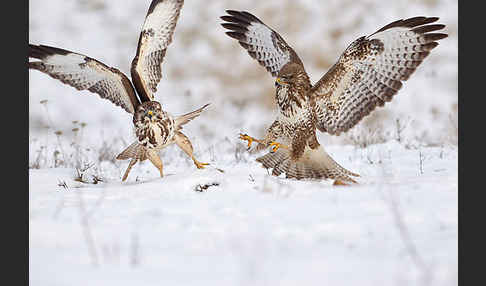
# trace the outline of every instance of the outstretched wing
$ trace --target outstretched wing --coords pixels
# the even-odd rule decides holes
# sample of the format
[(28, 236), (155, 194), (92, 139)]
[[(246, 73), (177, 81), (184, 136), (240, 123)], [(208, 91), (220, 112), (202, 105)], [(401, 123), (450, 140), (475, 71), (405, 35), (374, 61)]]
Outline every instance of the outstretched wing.
[(177, 116), (175, 119), (175, 123), (176, 127), (182, 129), (182, 125), (184, 125), (200, 115), (205, 108), (211, 104), (205, 104), (204, 106), (196, 110), (183, 115)]
[(116, 68), (111, 68), (100, 62), (87, 56), (58, 48), (42, 45), (35, 45), (29, 44), (29, 57), (41, 60), (39, 61), (28, 62), (29, 69), (35, 69), (47, 74), (56, 79), (79, 90), (87, 90), (91, 92), (99, 94), (101, 98), (106, 99), (121, 107), (130, 113), (134, 113), (135, 109), (140, 103), (128, 78)]
[(389, 102), (402, 86), (402, 81), (406, 81), (415, 70), (429, 54), (431, 50), (439, 44), (435, 42), (448, 36), (446, 34), (433, 32), (443, 29), (446, 25), (436, 24), (430, 24), (438, 21), (437, 17), (415, 17), (404, 20), (400, 20), (390, 23), (371, 35), (357, 39), (346, 49), (337, 62), (313, 87), (312, 94), (315, 101), (315, 112), (317, 119), (317, 126), (320, 131), (337, 135), (350, 129), (378, 106), (383, 106), (385, 102)]
[(273, 77), (276, 77), (281, 68), (286, 64), (290, 62), (294, 62), (303, 66), (302, 62), (296, 53), (285, 41), (279, 34), (266, 25), (255, 16), (245, 11), (241, 11), (225, 10), (229, 15), (222, 16), (221, 19), (227, 22), (220, 24), (225, 28), (231, 31), (225, 33), (231, 37), (237, 40), (241, 46), (247, 50), (250, 56), (256, 60), (271, 73)]
[(153, 0), (147, 13), (139, 39), (137, 51), (136, 55), (132, 62), (131, 70), (132, 80), (139, 95), (142, 102), (154, 100), (154, 94), (162, 77), (162, 64), (167, 48), (172, 41), (172, 37), (184, 0)]

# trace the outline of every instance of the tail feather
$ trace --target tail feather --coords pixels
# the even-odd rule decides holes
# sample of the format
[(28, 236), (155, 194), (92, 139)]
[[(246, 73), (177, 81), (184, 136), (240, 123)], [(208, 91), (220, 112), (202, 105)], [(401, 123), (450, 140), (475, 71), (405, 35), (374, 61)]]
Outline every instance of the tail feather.
[(269, 153), (256, 159), (256, 161), (262, 163), (264, 167), (268, 169), (271, 168), (275, 169), (276, 166), (290, 157), (290, 155), (288, 151), (283, 149), (279, 149), (275, 152), (271, 153)]
[(272, 174), (273, 175), (278, 176), (283, 173), (286, 173), (286, 170), (288, 170), (289, 158), (287, 158), (282, 161), (278, 162), (277, 163), (273, 169)]
[(288, 178), (302, 179), (305, 178), (305, 173), (303, 165), (297, 162), (295, 162), (289, 159), (284, 166), (285, 171)]
[(334, 161), (324, 150), (321, 145), (318, 149), (314, 150), (307, 147), (303, 155), (299, 160), (295, 161), (291, 159), (289, 150), (285, 149), (279, 149), (275, 152), (268, 153), (256, 159), (256, 161), (262, 163), (263, 167), (268, 169), (272, 169), (272, 175), (278, 176), (283, 173), (285, 174), (287, 178), (304, 179), (332, 179), (346, 181), (356, 183), (350, 176), (359, 176), (360, 175), (347, 170)]
[(116, 159), (121, 160), (134, 159), (138, 159), (141, 161), (143, 161), (147, 159), (144, 146), (138, 143), (139, 142), (134, 142), (123, 151), (116, 157)]

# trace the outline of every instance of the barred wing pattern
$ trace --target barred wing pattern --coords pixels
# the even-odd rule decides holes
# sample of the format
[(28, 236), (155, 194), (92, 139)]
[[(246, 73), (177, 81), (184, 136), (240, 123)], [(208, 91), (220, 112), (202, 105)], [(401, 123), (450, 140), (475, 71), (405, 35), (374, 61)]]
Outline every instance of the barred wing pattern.
[(172, 41), (172, 38), (181, 9), (183, 5), (184, 0), (153, 0), (147, 13), (139, 39), (137, 51), (136, 55), (132, 62), (131, 73), (133, 82), (142, 102), (154, 100), (154, 94), (162, 77), (162, 64), (167, 48)]
[(134, 113), (136, 108), (140, 103), (128, 78), (116, 68), (111, 68), (100, 62), (87, 56), (58, 48), (42, 45), (35, 45), (29, 44), (29, 57), (41, 60), (28, 63), (29, 69), (36, 69), (58, 80), (79, 90), (86, 90), (98, 94), (102, 98), (106, 99), (130, 113)]
[(273, 77), (276, 77), (281, 68), (286, 64), (290, 62), (294, 62), (303, 65), (300, 59), (293, 49), (291, 48), (279, 34), (266, 25), (255, 16), (245, 11), (241, 11), (225, 10), (229, 14), (220, 18), (227, 22), (220, 25), (229, 30), (226, 34), (231, 37), (239, 41), (239, 44), (248, 51), (249, 55), (256, 60), (271, 73)]
[(435, 17), (415, 17), (404, 20), (400, 20), (390, 23), (371, 35), (357, 39), (343, 53), (336, 64), (316, 83), (311, 92), (315, 103), (315, 112), (317, 120), (317, 128), (321, 131), (337, 135), (350, 129), (378, 106), (383, 106), (385, 102), (389, 102), (402, 86), (402, 81), (406, 81), (432, 50), (439, 44), (435, 41), (445, 38), (447, 34), (437, 33), (429, 33), (445, 28), (442, 24), (431, 24), (439, 19)]

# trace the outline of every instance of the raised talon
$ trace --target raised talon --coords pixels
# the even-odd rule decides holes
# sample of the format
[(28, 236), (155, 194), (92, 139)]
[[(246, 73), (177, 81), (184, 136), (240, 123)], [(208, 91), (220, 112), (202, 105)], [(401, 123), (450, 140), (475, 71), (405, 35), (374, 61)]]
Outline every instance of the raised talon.
[(272, 152), (276, 152), (280, 147), (283, 147), (283, 145), (277, 142), (273, 142), (269, 143), (269, 146), (272, 146)]
[(248, 141), (248, 143), (247, 147), (250, 148), (252, 144), (255, 139), (252, 137), (246, 134), (241, 134), (240, 132), (239, 137), (239, 139)]

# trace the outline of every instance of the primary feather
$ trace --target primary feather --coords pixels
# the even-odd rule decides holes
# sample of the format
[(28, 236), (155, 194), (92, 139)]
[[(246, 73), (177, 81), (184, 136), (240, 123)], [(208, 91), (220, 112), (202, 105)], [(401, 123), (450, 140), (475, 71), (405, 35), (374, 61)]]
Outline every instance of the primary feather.
[(117, 69), (108, 66), (96, 60), (81, 54), (58, 48), (42, 45), (35, 45), (29, 44), (29, 57), (40, 60), (27, 63), (30, 69), (36, 69), (58, 80), (79, 90), (87, 90), (97, 94), (102, 98), (109, 100), (116, 105), (121, 107), (128, 112), (133, 114), (139, 103), (139, 101), (129, 80), (124, 74)]
[(171, 42), (178, 18), (184, 2), (183, 0), (154, 0), (151, 4), (147, 13), (140, 35), (136, 55), (132, 62), (131, 73), (133, 82), (142, 102), (152, 100), (154, 100), (154, 95), (157, 89), (157, 86), (162, 77), (162, 65), (166, 52), (167, 48)]

